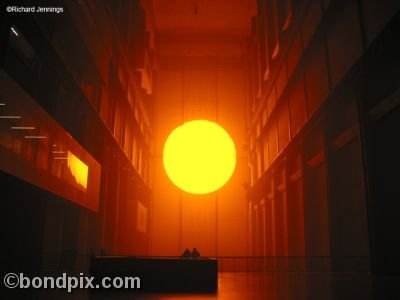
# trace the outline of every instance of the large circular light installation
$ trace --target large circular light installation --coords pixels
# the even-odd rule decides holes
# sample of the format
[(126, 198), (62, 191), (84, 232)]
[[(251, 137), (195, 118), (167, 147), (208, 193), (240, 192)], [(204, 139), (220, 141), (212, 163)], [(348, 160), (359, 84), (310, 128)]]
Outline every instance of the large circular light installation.
[(234, 143), (228, 133), (220, 126), (217, 123), (205, 120), (195, 120), (183, 124), (172, 131), (166, 140), (163, 151), (163, 161), (166, 172), (171, 181), (178, 187), (184, 191), (194, 194), (205, 194), (213, 192), (217, 190), (225, 184), (230, 178), (235, 168), (236, 162), (236, 151)]

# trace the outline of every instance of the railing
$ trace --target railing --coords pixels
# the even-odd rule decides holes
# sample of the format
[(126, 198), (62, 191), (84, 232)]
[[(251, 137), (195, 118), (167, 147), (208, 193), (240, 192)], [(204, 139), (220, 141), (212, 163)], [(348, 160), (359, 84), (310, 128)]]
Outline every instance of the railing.
[(222, 257), (217, 257), (218, 261), (218, 271), (221, 272), (350, 272), (369, 272), (369, 257), (362, 257), (358, 256), (350, 257), (330, 257), (324, 256), (302, 257), (297, 256), (287, 257), (289, 256), (281, 257), (276, 256), (272, 257), (236, 256), (226, 256)]
[[(222, 273), (227, 272), (236, 273), (243, 272), (247, 273), (252, 272), (369, 272), (370, 268), (370, 258), (366, 256), (345, 256), (340, 257), (324, 256), (257, 256), (221, 256), (217, 257), (209, 257), (218, 259), (218, 271)], [(60, 257), (52, 253), (46, 253), (42, 258), (34, 256), (16, 256), (12, 259), (19, 262), (16, 267), (23, 269), (27, 267), (27, 263), (32, 263), (41, 261), (42, 268), (48, 271), (66, 270), (64, 269), (79, 271), (85, 270), (89, 268), (90, 260), (90, 255), (76, 255), (66, 252)], [(179, 258), (176, 256), (141, 256), (139, 257), (174, 259)], [(202, 257), (203, 260), (208, 257)]]

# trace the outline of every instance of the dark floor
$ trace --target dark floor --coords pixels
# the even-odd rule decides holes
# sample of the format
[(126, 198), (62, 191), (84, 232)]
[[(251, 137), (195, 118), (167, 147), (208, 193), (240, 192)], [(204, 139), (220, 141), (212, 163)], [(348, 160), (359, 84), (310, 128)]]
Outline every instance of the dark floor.
[(38, 290), (22, 295), (12, 295), (6, 299), (73, 299), (84, 300), (88, 299), (95, 300), (111, 299), (116, 300), (141, 299), (145, 300), (153, 299), (241, 299), (299, 300), (306, 299), (312, 300), (337, 299), (343, 300), (352, 299), (362, 300), (377, 299), (400, 299), (400, 278), (382, 278), (374, 277), (367, 273), (288, 273), (281, 272), (277, 273), (220, 273), (217, 294), (144, 294), (121, 292), (90, 293), (85, 290), (75, 290), (72, 294), (68, 294), (64, 291)]

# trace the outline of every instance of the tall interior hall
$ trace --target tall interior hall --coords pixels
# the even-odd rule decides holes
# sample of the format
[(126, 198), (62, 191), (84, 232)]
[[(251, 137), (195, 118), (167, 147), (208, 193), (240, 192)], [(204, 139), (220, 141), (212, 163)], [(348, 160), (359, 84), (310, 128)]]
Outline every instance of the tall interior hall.
[[(209, 298), (241, 299), (390, 299), (400, 276), (400, 172), (400, 0), (58, 0), (18, 1), (9, 4), (16, 7), (59, 7), (61, 12), (7, 12), (5, 3), (0, 3), (0, 97), (1, 277), (7, 273), (46, 274), (61, 272), (88, 272), (92, 256), (179, 257), (185, 249), (198, 248), (202, 256), (218, 259), (219, 290)], [(181, 191), (168, 177), (163, 164), (163, 149), (169, 134), (176, 128), (191, 120), (209, 120), (222, 126), (233, 140), (236, 150), (236, 166), (230, 179), (217, 191), (201, 195)]]

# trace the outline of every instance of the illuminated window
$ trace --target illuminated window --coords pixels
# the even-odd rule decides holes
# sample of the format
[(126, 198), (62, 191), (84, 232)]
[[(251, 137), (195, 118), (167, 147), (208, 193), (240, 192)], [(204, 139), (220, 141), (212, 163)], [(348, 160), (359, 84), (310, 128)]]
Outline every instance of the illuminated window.
[(80, 185), (85, 189), (87, 189), (88, 171), (88, 166), (85, 164), (73, 154), (69, 151), (68, 152), (68, 156), (67, 165), (72, 175), (75, 179), (76, 183)]

